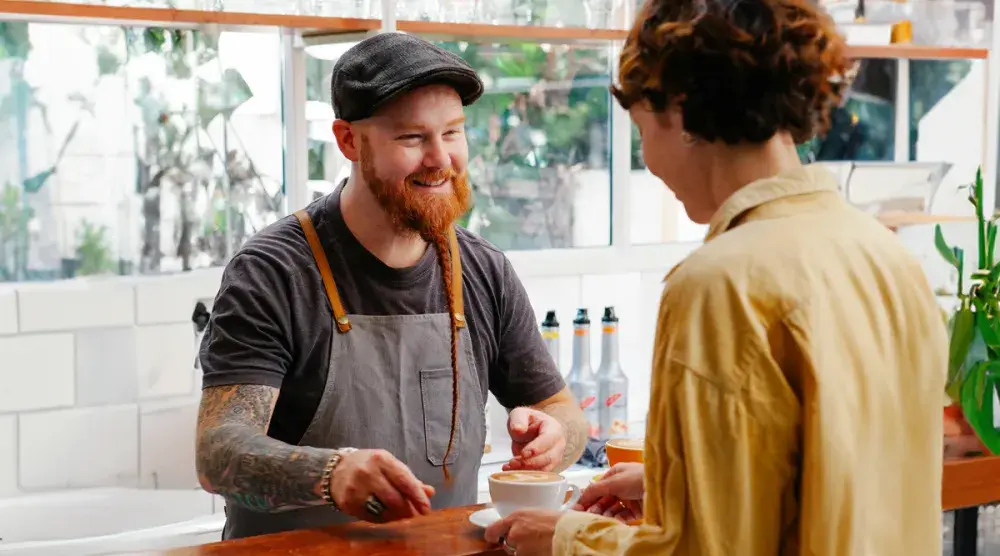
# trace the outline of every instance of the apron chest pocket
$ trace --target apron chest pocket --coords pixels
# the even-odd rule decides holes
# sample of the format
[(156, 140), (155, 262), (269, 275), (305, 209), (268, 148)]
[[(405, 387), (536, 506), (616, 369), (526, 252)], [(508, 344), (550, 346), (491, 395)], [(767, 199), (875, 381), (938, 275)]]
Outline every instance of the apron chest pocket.
[[(420, 384), (427, 458), (432, 465), (441, 466), (445, 463), (444, 458), (448, 445), (451, 428), (453, 392), (453, 374), (451, 368), (420, 370)], [(451, 466), (457, 459), (462, 436), (461, 413), (459, 413), (452, 450), (446, 463)], [(460, 392), (459, 397), (470, 394), (470, 392)]]

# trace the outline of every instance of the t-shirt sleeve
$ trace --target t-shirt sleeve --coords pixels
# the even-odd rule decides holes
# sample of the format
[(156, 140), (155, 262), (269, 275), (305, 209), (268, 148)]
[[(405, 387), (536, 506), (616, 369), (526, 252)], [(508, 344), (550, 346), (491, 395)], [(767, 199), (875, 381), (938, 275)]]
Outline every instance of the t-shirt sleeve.
[(219, 291), (214, 302), (209, 323), (201, 343), (199, 355), (203, 373), (203, 387), (243, 384), (263, 385), (279, 388), (286, 373), (293, 363), (291, 340), (291, 310), (288, 303), (289, 284), (275, 265), (258, 256), (250, 254), (239, 254), (230, 261), (224, 272)]
[(508, 408), (534, 405), (556, 394), (566, 386), (554, 360), (546, 348), (536, 321), (535, 315), (524, 287), (505, 256), (501, 284), (503, 289), (500, 299), (499, 351), (495, 367), (491, 372), (490, 389), (501, 404)]

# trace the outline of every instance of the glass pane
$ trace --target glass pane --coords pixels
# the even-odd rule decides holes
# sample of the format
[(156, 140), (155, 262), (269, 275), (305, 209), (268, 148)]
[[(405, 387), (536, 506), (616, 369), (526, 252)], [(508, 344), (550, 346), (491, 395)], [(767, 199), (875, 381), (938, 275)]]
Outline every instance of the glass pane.
[[(863, 60), (858, 75), (843, 106), (834, 109), (831, 115), (832, 130), (821, 138), (816, 138), (799, 146), (800, 156), (806, 161), (856, 160), (891, 161), (894, 155), (896, 60)], [(690, 220), (675, 197), (661, 181), (647, 171), (642, 159), (641, 144), (637, 128), (633, 125), (632, 141), (631, 208), (631, 238), (633, 243), (642, 244), (673, 242), (702, 241), (708, 225), (698, 225)]]
[(0, 281), (45, 280), (85, 275), (171, 272), (224, 264), (248, 236), (276, 219), (281, 212), (283, 161), (279, 35), (227, 32), (216, 37), (192, 31), (7, 22), (0, 27), (0, 107), (0, 178), (4, 188), (0, 213)]
[(890, 161), (894, 160), (895, 136), (895, 105), (897, 73), (897, 60), (867, 59), (861, 61), (857, 76), (851, 87), (843, 106), (834, 108), (830, 115), (831, 126), (829, 132), (800, 146), (800, 154), (805, 161)]
[[(975, 75), (969, 76), (974, 64), (972, 60), (911, 60), (910, 65), (910, 160), (929, 160), (946, 155), (941, 147), (947, 142), (954, 143), (956, 134), (954, 129), (943, 129), (943, 123), (953, 124), (959, 121), (982, 121), (985, 116), (984, 106), (981, 99), (984, 75), (981, 68)], [(966, 98), (972, 93), (976, 100)], [(961, 90), (955, 89), (964, 82)]]
[(396, 0), (397, 19), (406, 20), (452, 22), (504, 25), (518, 25), (564, 27), (614, 28), (625, 25), (621, 16), (627, 0)]
[[(487, 87), (480, 101), (466, 108), (466, 127), (470, 152), (469, 173), (474, 192), (474, 206), (460, 223), (505, 250), (601, 246), (610, 244), (609, 100), (609, 47), (602, 48), (528, 43), (506, 44), (448, 43), (439, 44), (463, 57), (478, 71)], [(310, 184), (315, 196), (324, 193), (349, 174), (350, 166), (337, 149), (329, 129), (333, 118), (329, 103), (329, 77), (334, 63), (350, 44), (307, 47), (308, 113), (314, 115), (310, 122)]]

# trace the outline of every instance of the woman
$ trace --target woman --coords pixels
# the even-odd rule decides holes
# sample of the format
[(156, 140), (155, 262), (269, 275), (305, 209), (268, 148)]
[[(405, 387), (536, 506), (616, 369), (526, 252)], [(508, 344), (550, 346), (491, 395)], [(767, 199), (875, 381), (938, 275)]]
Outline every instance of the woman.
[[(485, 536), (515, 554), (592, 554), (738, 556), (790, 554), (836, 556), (940, 554), (942, 394), (947, 364), (947, 334), (923, 270), (892, 232), (842, 199), (835, 179), (821, 167), (801, 165), (794, 146), (822, 131), (849, 84), (846, 47), (829, 17), (807, 0), (648, 0), (623, 49), (615, 96), (638, 126), (648, 168), (672, 190), (694, 222), (710, 224), (704, 244), (668, 274), (659, 310), (645, 446), (645, 466), (623, 466), (584, 493), (579, 512), (521, 511), (490, 526)], [(631, 501), (643, 501), (644, 525), (631, 527), (611, 517)]]

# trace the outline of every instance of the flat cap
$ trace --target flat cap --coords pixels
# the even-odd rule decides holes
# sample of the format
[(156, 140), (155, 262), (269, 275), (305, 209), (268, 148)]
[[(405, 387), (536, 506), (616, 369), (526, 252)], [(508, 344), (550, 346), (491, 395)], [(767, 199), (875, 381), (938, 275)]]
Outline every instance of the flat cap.
[(484, 91), (483, 83), (473, 68), (460, 57), (425, 40), (405, 33), (392, 32), (378, 34), (361, 41), (343, 54), (334, 66), (331, 79), (332, 105), (337, 119), (353, 121), (369, 118), (381, 106), (395, 97), (425, 85), (442, 84), (451, 86), (458, 92), (465, 106), (476, 101)]

